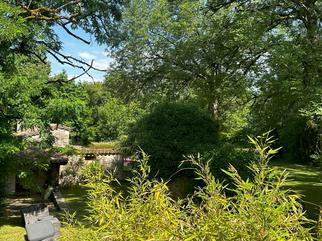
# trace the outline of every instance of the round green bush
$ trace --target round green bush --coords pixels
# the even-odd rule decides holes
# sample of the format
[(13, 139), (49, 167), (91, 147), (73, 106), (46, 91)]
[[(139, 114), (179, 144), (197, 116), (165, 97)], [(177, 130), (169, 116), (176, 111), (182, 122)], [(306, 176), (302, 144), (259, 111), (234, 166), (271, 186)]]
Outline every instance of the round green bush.
[(156, 107), (148, 114), (139, 120), (130, 130), (127, 142), (132, 153), (138, 150), (138, 147), (142, 148), (150, 157), (151, 174), (161, 177), (168, 177), (178, 170), (178, 166), (183, 159), (185, 155), (201, 152), (208, 150), (216, 143), (218, 131), (215, 124), (207, 114), (202, 111), (197, 107), (193, 105), (180, 103), (164, 103)]
[(228, 170), (229, 165), (232, 165), (238, 172), (241, 177), (246, 178), (251, 177), (251, 172), (248, 167), (251, 162), (256, 161), (256, 154), (252, 149), (246, 148), (237, 147), (232, 144), (226, 143), (222, 143), (213, 148), (215, 149), (203, 154), (204, 161), (210, 161), (210, 168), (212, 173), (217, 180), (222, 181), (230, 179), (222, 170)]

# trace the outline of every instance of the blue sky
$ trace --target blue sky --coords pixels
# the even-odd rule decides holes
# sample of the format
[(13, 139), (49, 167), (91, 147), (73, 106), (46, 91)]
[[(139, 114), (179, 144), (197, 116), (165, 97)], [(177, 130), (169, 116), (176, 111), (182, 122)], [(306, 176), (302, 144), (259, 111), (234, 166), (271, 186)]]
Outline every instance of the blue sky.
[[(62, 41), (63, 45), (62, 53), (69, 55), (71, 55), (76, 58), (79, 58), (91, 64), (91, 60), (94, 60), (94, 66), (100, 69), (109, 69), (110, 64), (112, 63), (112, 59), (108, 55), (107, 46), (101, 46), (96, 43), (94, 38), (80, 29), (73, 31), (75, 33), (79, 36), (91, 42), (90, 46), (81, 41), (74, 38), (68, 34), (60, 27), (53, 27), (54, 31), (58, 34), (61, 41)], [(52, 56), (48, 55), (48, 58), (52, 65), (52, 69), (51, 74), (53, 75), (65, 70), (70, 78), (79, 75), (82, 71), (82, 70), (58, 63)], [(86, 75), (84, 75), (77, 80), (81, 81), (96, 81), (94, 82), (101, 81), (104, 79), (105, 72), (90, 70), (89, 73), (93, 78), (93, 79)]]

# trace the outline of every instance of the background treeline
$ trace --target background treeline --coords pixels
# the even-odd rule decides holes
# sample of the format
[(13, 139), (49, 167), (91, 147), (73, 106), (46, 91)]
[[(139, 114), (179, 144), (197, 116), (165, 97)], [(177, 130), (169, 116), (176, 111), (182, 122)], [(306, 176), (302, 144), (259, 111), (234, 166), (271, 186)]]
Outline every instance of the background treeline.
[[(264, 161), (252, 166), (252, 173), (246, 167), (254, 158), (254, 152), (247, 143), (246, 136), (272, 130), (278, 141), (270, 144), (283, 147), (278, 157), (296, 162), (321, 163), (322, 101), (322, 65), (321, 28), (322, 2), (315, 0), (260, 0), (256, 1), (244, 0), (133, 0), (129, 1), (113, 0), (48, 1), (40, 0), (1, 0), (0, 8), (0, 184), (9, 172), (15, 171), (20, 177), (39, 169), (45, 170), (48, 164), (38, 160), (23, 160), (15, 154), (31, 145), (28, 141), (17, 138), (14, 134), (17, 120), (23, 121), (24, 127), (37, 127), (40, 131), (41, 142), (32, 144), (47, 149), (52, 147), (52, 139), (49, 134), (49, 123), (65, 124), (72, 127), (72, 144), (86, 145), (94, 141), (116, 141), (121, 150), (130, 155), (136, 155), (140, 145), (150, 156), (149, 162), (151, 169), (145, 164), (133, 179), (129, 199), (124, 198), (101, 179), (90, 181), (92, 214), (92, 220), (100, 225), (97, 238), (110, 236), (112, 240), (150, 239), (153, 233), (158, 240), (199, 240), (203, 239), (250, 240), (313, 240), (310, 231), (302, 226), (307, 223), (297, 197), (280, 189), (285, 177), (273, 174)], [(75, 29), (79, 28), (94, 36), (98, 43), (106, 46), (114, 61), (102, 83), (82, 83), (64, 73), (54, 76), (50, 75), (49, 55), (62, 64), (68, 64), (86, 73), (95, 66), (62, 52), (62, 44), (53, 26), (85, 43), (89, 42), (77, 35)], [(172, 178), (183, 155), (202, 153), (201, 164), (210, 159), (209, 166), (199, 168), (197, 176), (205, 181), (205, 185), (195, 195), (201, 204), (192, 200), (174, 201), (169, 197), (167, 186), (162, 182), (148, 179), (152, 177)], [(235, 184), (233, 191), (224, 187), (214, 179), (222, 180), (231, 176)], [(234, 170), (224, 173), (220, 169), (228, 169), (229, 163), (234, 164), (241, 176), (253, 178), (244, 180)], [(258, 149), (261, 162), (268, 149)], [(200, 162), (189, 163), (182, 167), (190, 170), (191, 166)]]
[[(155, 144), (154, 150), (164, 154), (153, 153), (156, 159), (168, 162), (177, 161), (178, 157), (186, 154), (211, 150), (214, 144), (218, 150), (230, 144), (239, 153), (246, 150), (245, 134), (259, 134), (271, 129), (279, 141), (276, 145), (283, 146), (282, 156), (297, 162), (317, 162), (321, 157), (321, 101), (322, 91), (321, 68), (321, 2), (312, 0), (302, 1), (289, 0), (285, 1), (169, 1), (165, 0), (147, 1), (136, 0), (127, 2), (116, 1), (106, 4), (99, 1), (82, 1), (77, 5), (65, 4), (61, 1), (47, 3), (39, 0), (29, 3), (5, 0), (0, 3), (0, 60), (0, 158), (3, 171), (9, 166), (7, 158), (25, 145), (13, 137), (16, 120), (23, 120), (25, 127), (36, 126), (42, 130), (43, 147), (50, 146), (51, 140), (47, 133), (49, 123), (67, 124), (73, 128), (72, 144), (88, 144), (92, 141), (118, 141), (128, 154), (134, 154), (136, 146), (148, 147), (145, 143)], [(67, 34), (76, 27), (94, 35), (99, 44), (106, 44), (114, 61), (103, 83), (80, 83), (63, 73), (54, 77), (50, 76), (50, 65), (45, 56), (54, 56), (58, 61), (85, 70), (94, 67), (61, 52), (62, 45), (56, 33), (51, 29), (57, 25)], [(79, 36), (78, 41), (87, 42)], [(206, 134), (212, 135), (213, 139), (208, 138)], [(205, 140), (201, 140), (200, 136), (205, 136)]]

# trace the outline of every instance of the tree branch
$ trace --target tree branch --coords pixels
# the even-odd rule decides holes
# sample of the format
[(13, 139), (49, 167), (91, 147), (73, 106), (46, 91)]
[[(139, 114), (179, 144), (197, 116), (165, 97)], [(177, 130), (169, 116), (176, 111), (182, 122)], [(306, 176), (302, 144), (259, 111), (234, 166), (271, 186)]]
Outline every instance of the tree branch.
[(88, 41), (75, 34), (69, 30), (66, 26), (66, 24), (58, 23), (58, 25), (62, 27), (65, 31), (66, 32), (73, 37), (83, 42), (84, 42), (84, 43), (89, 45), (90, 43), (90, 41)]
[(86, 71), (85, 67), (83, 66), (90, 67), (91, 67), (91, 69), (98, 71), (104, 72), (108, 71), (105, 69), (101, 69), (97, 68), (83, 60), (76, 58), (72, 56), (63, 54), (60, 52), (54, 49), (49, 45), (46, 43), (42, 41), (38, 41), (38, 43), (45, 45), (48, 49), (47, 48), (47, 52), (51, 55), (61, 64), (66, 64), (76, 68), (83, 69), (81, 70)]
[(51, 80), (46, 82), (46, 84), (53, 83), (57, 83), (57, 82), (61, 83), (66, 82), (70, 82), (75, 80), (86, 74), (91, 78), (92, 78), (93, 81), (95, 79), (88, 73), (90, 69), (91, 70), (93, 67), (92, 68), (93, 64), (93, 60), (92, 59), (90, 66), (84, 71), (82, 73), (67, 80), (61, 80), (63, 79), (55, 80)]

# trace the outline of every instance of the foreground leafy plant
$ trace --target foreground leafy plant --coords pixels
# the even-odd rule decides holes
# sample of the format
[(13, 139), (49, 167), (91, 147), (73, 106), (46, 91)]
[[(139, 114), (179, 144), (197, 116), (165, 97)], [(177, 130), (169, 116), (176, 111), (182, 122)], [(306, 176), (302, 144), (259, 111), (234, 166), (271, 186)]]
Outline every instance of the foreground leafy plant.
[[(148, 156), (143, 153), (143, 158), (139, 163), (139, 169), (135, 171), (134, 176), (129, 180), (131, 184), (127, 195), (115, 191), (114, 186), (117, 181), (112, 174), (105, 175), (101, 169), (93, 169), (93, 173), (88, 173), (89, 201), (91, 227), (95, 234), (95, 238), (101, 240), (227, 240), (314, 240), (311, 229), (304, 226), (312, 222), (305, 218), (303, 209), (299, 202), (299, 196), (282, 188), (287, 177), (286, 171), (280, 174), (267, 165), (271, 155), (278, 151), (269, 147), (273, 142), (268, 132), (261, 136), (250, 139), (259, 155), (259, 160), (249, 165), (254, 178), (243, 180), (232, 165), (225, 173), (230, 176), (235, 184), (234, 195), (229, 198), (225, 193), (228, 188), (217, 181), (210, 172), (209, 163), (203, 162), (201, 157), (189, 157), (187, 161), (194, 165), (199, 178), (205, 182), (205, 186), (198, 188), (194, 195), (183, 200), (172, 200), (166, 182), (148, 179), (150, 168), (147, 163)], [(82, 238), (86, 241), (86, 235)]]

